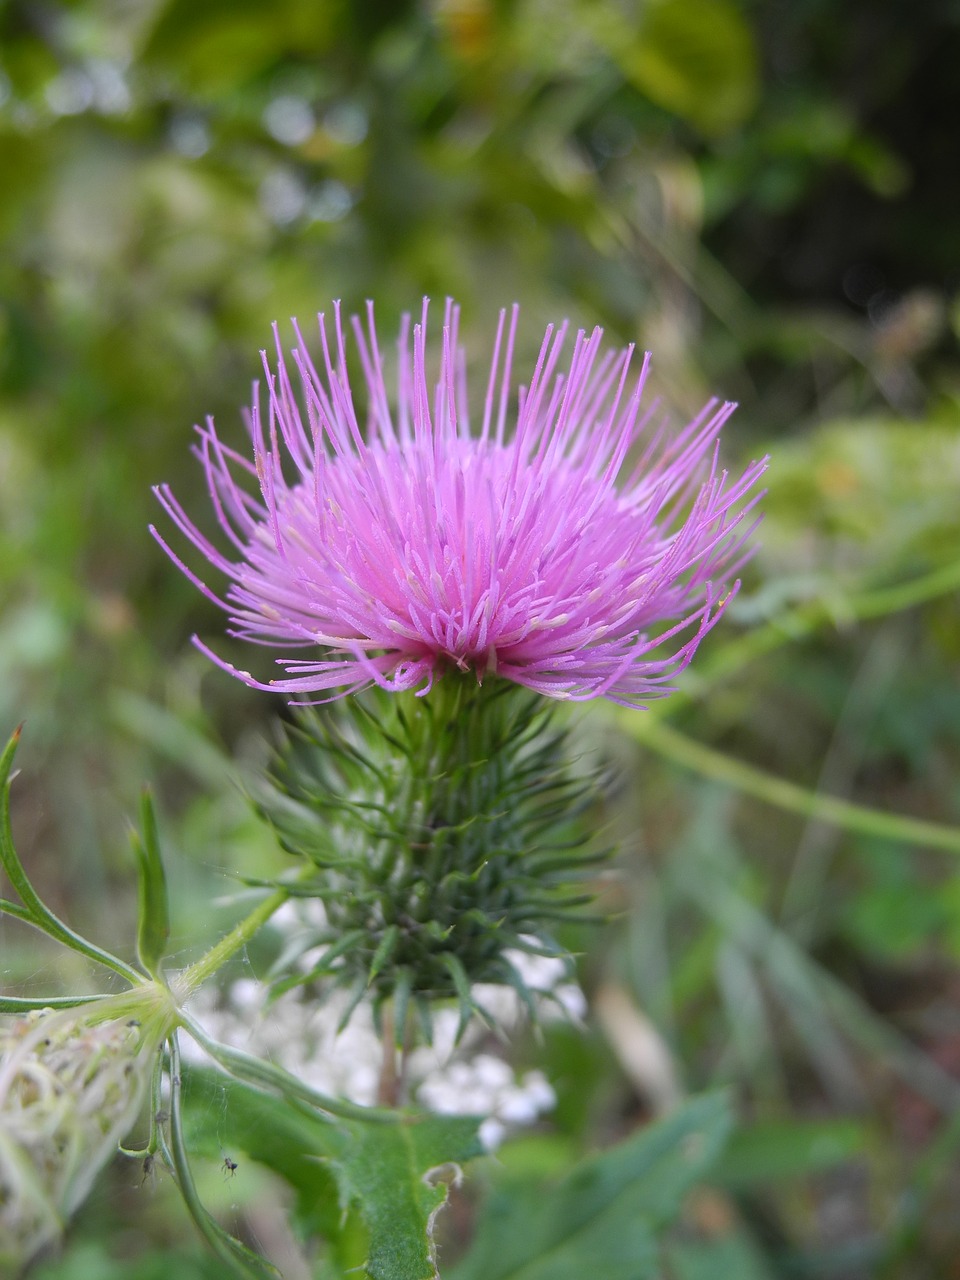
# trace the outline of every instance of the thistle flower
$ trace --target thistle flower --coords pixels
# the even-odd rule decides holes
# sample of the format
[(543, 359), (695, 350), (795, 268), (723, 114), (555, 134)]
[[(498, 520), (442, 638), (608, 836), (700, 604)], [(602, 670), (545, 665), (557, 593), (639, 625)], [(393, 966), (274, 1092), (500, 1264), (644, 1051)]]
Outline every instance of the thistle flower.
[(5, 1275), (27, 1263), (40, 1249), (58, 1238), (69, 1217), (87, 1196), (94, 1180), (138, 1116), (158, 1045), (166, 1029), (147, 1003), (144, 1007), (145, 1022), (129, 1014), (136, 1007), (128, 996), (66, 1011), (39, 1010), (0, 1029), (0, 1270)]
[(650, 356), (631, 383), (632, 349), (602, 353), (602, 329), (577, 334), (567, 364), (560, 364), (568, 326), (548, 326), (530, 382), (513, 393), (512, 370), (518, 312), (501, 313), (479, 429), (469, 426), (465, 359), (457, 341), (459, 309), (447, 302), (437, 381), (427, 375), (427, 300), (418, 325), (401, 324), (396, 394), (391, 407), (372, 311), (352, 321), (362, 375), (366, 422), (362, 428), (347, 370), (345, 325), (335, 304), (332, 340), (321, 314), (319, 370), (295, 322), (292, 375), (275, 326), (276, 362), (272, 368), (265, 351), (266, 409), (256, 382), (248, 421), (253, 462), (220, 441), (211, 419), (199, 431), (198, 447), (216, 517), (233, 551), (226, 555), (203, 535), (165, 484), (155, 490), (168, 516), (230, 585), (218, 596), (152, 531), (186, 575), (229, 615), (232, 635), (272, 649), (313, 649), (307, 657), (276, 656), (284, 676), (265, 682), (231, 666), (195, 638), (198, 648), (253, 688), (337, 698), (375, 684), (389, 690), (426, 692), (446, 669), (496, 675), (552, 698), (582, 700), (602, 696), (633, 706), (664, 694), (723, 612), (738, 584), (726, 585), (740, 566), (764, 461), (751, 463), (736, 480), (717, 468), (717, 437), (733, 406), (712, 401), (675, 436), (640, 402)]

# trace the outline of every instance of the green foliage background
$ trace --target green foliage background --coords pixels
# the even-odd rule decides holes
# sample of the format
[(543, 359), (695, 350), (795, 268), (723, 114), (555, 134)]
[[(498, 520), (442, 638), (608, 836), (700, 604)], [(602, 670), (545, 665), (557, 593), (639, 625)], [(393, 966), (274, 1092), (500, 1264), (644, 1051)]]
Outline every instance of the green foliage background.
[[(596, 707), (578, 726), (585, 740), (611, 727), (624, 781), (608, 815), (623, 839), (610, 929), (571, 941), (586, 951), (581, 978), (601, 1009), (613, 990), (668, 1056), (669, 1092), (732, 1085), (743, 1120), (709, 1191), (690, 1208), (661, 1268), (668, 1275), (948, 1277), (960, 1244), (954, 1201), (960, 1064), (960, 839), (958, 656), (960, 180), (950, 102), (960, 43), (955, 5), (785, 0), (211, 0), (5, 0), (0, 14), (0, 732), (27, 718), (14, 811), (21, 854), (53, 907), (111, 947), (128, 945), (136, 909), (126, 825), (143, 779), (157, 780), (174, 883), (178, 952), (188, 957), (212, 924), (207, 898), (231, 884), (223, 873), (284, 865), (230, 782), (229, 755), (253, 759), (276, 707), (218, 674), (187, 645), (191, 632), (218, 637), (222, 619), (169, 565), (145, 530), (156, 513), (148, 485), (167, 479), (194, 512), (204, 506), (189, 426), (208, 412), (230, 433), (275, 320), (375, 298), (382, 335), (426, 293), (463, 303), (466, 342), (480, 369), (499, 306), (521, 302), (525, 350), (560, 316), (653, 349), (656, 389), (680, 418), (714, 392), (742, 402), (726, 440), (727, 457), (774, 454), (762, 547), (734, 620), (712, 636), (683, 692), (657, 713), (628, 719)], [(575, 1156), (630, 1133), (659, 1101), (649, 1070), (599, 1016), (586, 1037), (558, 1031), (540, 1052), (561, 1096), (553, 1131), (508, 1147), (502, 1177), (560, 1178)], [(120, 1163), (59, 1259), (37, 1268), (46, 1280), (220, 1274), (184, 1233), (169, 1185), (152, 1194)], [(0, 920), (0, 980), (11, 993), (87, 981), (10, 919)], [(223, 1190), (211, 1152), (213, 1198), (260, 1206), (277, 1193), (253, 1171)], [(452, 1257), (472, 1231), (468, 1196), (448, 1244)], [(909, 815), (940, 827), (897, 829), (876, 813)], [(856, 807), (827, 813), (824, 794)]]

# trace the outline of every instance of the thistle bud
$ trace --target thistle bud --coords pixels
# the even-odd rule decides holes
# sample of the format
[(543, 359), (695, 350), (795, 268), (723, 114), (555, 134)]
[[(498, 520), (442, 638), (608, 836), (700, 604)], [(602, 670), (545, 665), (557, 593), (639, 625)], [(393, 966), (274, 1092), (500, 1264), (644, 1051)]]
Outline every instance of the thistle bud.
[(476, 1008), (469, 988), (476, 983), (509, 984), (529, 996), (510, 951), (555, 953), (550, 927), (559, 918), (569, 918), (590, 895), (578, 892), (592, 855), (584, 848), (578, 813), (596, 799), (596, 778), (569, 769), (564, 731), (551, 720), (549, 702), (494, 678), (480, 686), (470, 676), (449, 676), (426, 698), (373, 691), (332, 707), (302, 710), (275, 762), (272, 791), (261, 792), (262, 807), (288, 851), (314, 862), (315, 875), (298, 879), (298, 893), (323, 902), (323, 922), (297, 951), (307, 961), (304, 982), (329, 977), (350, 987), (357, 998), (413, 1000), (426, 1018), (428, 1001), (458, 999), (465, 1020)]
[(45, 1246), (58, 1238), (72, 1213), (87, 1196), (94, 1181), (138, 1116), (159, 1045), (167, 1029), (146, 1007), (142, 1018), (136, 1000), (139, 993), (63, 1011), (38, 1010), (0, 1027), (0, 1275), (14, 1274)]

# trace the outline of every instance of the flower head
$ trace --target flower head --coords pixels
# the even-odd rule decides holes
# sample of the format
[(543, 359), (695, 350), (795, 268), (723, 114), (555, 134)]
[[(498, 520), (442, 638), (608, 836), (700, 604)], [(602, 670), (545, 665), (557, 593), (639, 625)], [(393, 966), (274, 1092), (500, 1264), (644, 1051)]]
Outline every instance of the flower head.
[(143, 1025), (137, 1018), (105, 1016), (109, 1012), (135, 1007), (121, 997), (94, 1005), (58, 1012), (44, 1009), (0, 1027), (0, 1273), (19, 1268), (61, 1233), (68, 1218), (86, 1197), (94, 1181), (136, 1119), (144, 1097), (161, 1033), (148, 1018)]
[(336, 305), (332, 336), (321, 314), (319, 369), (296, 324), (291, 369), (276, 332), (276, 364), (262, 354), (266, 383), (265, 410), (257, 383), (248, 419), (253, 461), (223, 444), (209, 419), (196, 446), (217, 518), (233, 551), (225, 553), (204, 537), (165, 484), (156, 493), (170, 518), (231, 585), (219, 597), (152, 531), (181, 569), (230, 616), (232, 635), (279, 650), (313, 649), (309, 657), (278, 656), (285, 675), (266, 683), (232, 667), (195, 640), (215, 662), (255, 688), (336, 697), (370, 686), (426, 692), (445, 669), (495, 674), (555, 699), (603, 697), (637, 706), (665, 692), (727, 606), (752, 524), (746, 521), (765, 462), (754, 462), (735, 480), (717, 468), (717, 437), (734, 406), (711, 401), (691, 423), (672, 436), (641, 399), (650, 356), (631, 381), (632, 350), (602, 352), (602, 329), (578, 333), (563, 364), (567, 325), (548, 327), (530, 382), (511, 392), (517, 311), (501, 314), (479, 428), (470, 428), (464, 354), (457, 344), (458, 308), (447, 302), (438, 377), (427, 374), (426, 299), (419, 325), (401, 325), (395, 402), (388, 395), (372, 313), (352, 321), (363, 381), (366, 423), (361, 426), (347, 370), (345, 328)]

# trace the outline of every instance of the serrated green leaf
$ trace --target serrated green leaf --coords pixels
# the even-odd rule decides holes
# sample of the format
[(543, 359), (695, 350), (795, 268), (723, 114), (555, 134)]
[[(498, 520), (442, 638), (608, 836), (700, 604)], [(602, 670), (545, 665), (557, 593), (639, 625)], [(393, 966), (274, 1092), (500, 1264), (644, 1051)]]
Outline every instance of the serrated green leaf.
[(297, 1218), (305, 1229), (332, 1237), (339, 1232), (343, 1208), (358, 1212), (369, 1232), (368, 1274), (376, 1280), (431, 1280), (437, 1274), (433, 1259), (432, 1220), (447, 1198), (446, 1183), (461, 1163), (483, 1152), (477, 1137), (478, 1120), (468, 1117), (398, 1116), (396, 1125), (372, 1124), (358, 1119), (333, 1123), (289, 1103), (209, 1071), (192, 1070), (187, 1074), (189, 1107), (194, 1133), (202, 1137), (203, 1126), (215, 1117), (215, 1130), (209, 1137), (215, 1151), (228, 1129), (231, 1141), (252, 1158), (271, 1168), (295, 1189), (297, 1196)]
[(556, 1186), (549, 1188), (511, 1185), (497, 1188), (484, 1208), (473, 1247), (465, 1259), (452, 1273), (452, 1280), (579, 1280), (591, 1274), (609, 1280), (653, 1280), (660, 1275), (658, 1232), (679, 1214), (684, 1195), (713, 1165), (727, 1139), (733, 1119), (724, 1095), (709, 1095), (687, 1103), (674, 1114), (614, 1148), (580, 1163)]
[(141, 803), (141, 817), (142, 837), (134, 833), (132, 841), (138, 864), (138, 957), (145, 970), (153, 977), (159, 977), (161, 965), (166, 953), (170, 930), (168, 900), (165, 873), (160, 852), (155, 812), (150, 791), (144, 788)]
[(371, 1280), (432, 1280), (439, 1275), (436, 1265), (432, 1223), (447, 1199), (447, 1182), (458, 1175), (459, 1164), (483, 1152), (478, 1137), (479, 1120), (471, 1117), (425, 1116), (394, 1127), (371, 1127), (352, 1122), (340, 1127), (345, 1131), (342, 1152), (331, 1164), (345, 1202), (356, 1205), (371, 1235), (366, 1268)]

